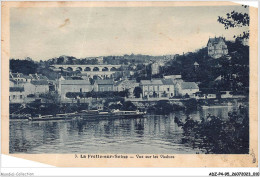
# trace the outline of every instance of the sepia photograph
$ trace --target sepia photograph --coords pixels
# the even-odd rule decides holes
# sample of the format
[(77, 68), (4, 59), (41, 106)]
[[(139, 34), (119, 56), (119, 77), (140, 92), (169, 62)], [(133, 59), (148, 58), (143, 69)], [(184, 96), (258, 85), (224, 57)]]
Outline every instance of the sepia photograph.
[(9, 153), (107, 153), (176, 154), (249, 154), (249, 42), (250, 35), (249, 26), (250, 22), (249, 7), (245, 5), (236, 5), (232, 6), (158, 7), (63, 7), (10, 8), (10, 50), (9, 75)]
[(1, 125), (3, 154), (60, 167), (253, 167), (258, 166), (258, 101), (257, 44), (258, 40), (257, 15), (257, 8), (243, 4), (227, 2), (85, 2), (71, 2), (2, 2), (2, 77), (2, 109)]

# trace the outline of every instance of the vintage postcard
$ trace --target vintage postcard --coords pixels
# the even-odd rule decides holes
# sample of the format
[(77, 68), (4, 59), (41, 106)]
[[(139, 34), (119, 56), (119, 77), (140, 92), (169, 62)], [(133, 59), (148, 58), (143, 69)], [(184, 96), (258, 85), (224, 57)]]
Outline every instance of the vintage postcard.
[(258, 21), (257, 8), (230, 2), (179, 2), (2, 2), (2, 119), (2, 153), (12, 156), (35, 161), (59, 167), (258, 167), (258, 101), (258, 80), (257, 65)]

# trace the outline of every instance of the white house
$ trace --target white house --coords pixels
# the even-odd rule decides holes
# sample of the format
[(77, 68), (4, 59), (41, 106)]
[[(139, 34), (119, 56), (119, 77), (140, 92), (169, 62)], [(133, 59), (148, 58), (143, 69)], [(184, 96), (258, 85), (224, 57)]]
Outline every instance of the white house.
[(121, 92), (119, 91), (124, 91), (128, 89), (129, 93), (129, 97), (133, 97), (134, 93), (135, 86), (136, 87), (140, 86), (138, 85), (140, 84), (135, 81), (136, 80), (131, 80), (125, 79), (123, 80), (121, 80), (115, 83), (114, 87), (114, 91)]
[(21, 82), (30, 82), (32, 80), (31, 76), (25, 75), (21, 73), (11, 73), (10, 71), (9, 78), (9, 79), (16, 80), (14, 81)]
[(23, 103), (24, 101), (25, 96), (26, 96), (24, 91), (24, 87), (9, 87), (9, 102), (12, 103)]
[(114, 81), (110, 79), (108, 80), (96, 80), (94, 84), (94, 90), (100, 92), (109, 91), (113, 91), (114, 89)]
[(227, 46), (225, 42), (225, 38), (221, 37), (216, 38), (216, 37), (214, 38), (209, 38), (207, 45), (208, 51), (208, 56), (209, 56), (215, 59), (219, 58), (228, 54), (228, 50)]
[(172, 80), (173, 79), (163, 79), (161, 80), (163, 84), (162, 88), (163, 86), (163, 90), (162, 97), (167, 97), (169, 98), (175, 96), (175, 93), (174, 84)]
[(45, 93), (49, 92), (49, 84), (47, 80), (33, 80), (29, 85), (29, 83), (24, 85), (26, 92), (31, 92), (33, 94), (38, 94)]
[(89, 92), (93, 90), (93, 87), (88, 80), (60, 80), (59, 85), (59, 93), (61, 97), (61, 101), (68, 99), (70, 99), (66, 97), (66, 94), (69, 92), (76, 93), (85, 92)]
[(42, 75), (43, 74), (39, 74), (35, 73), (37, 74), (29, 74), (29, 77), (31, 77), (31, 80), (44, 80), (48, 81), (48, 78), (47, 77)]
[(151, 98), (149, 97), (156, 98), (161, 97), (162, 94), (164, 90), (162, 89), (164, 89), (163, 84), (161, 80), (141, 80), (140, 82), (140, 86), (142, 89), (143, 94), (142, 92), (144, 98)]
[(176, 88), (175, 90), (176, 94), (176, 95), (180, 96), (184, 96), (187, 95), (192, 96), (194, 93), (199, 92), (199, 88), (197, 84), (194, 82), (180, 82), (175, 84)]

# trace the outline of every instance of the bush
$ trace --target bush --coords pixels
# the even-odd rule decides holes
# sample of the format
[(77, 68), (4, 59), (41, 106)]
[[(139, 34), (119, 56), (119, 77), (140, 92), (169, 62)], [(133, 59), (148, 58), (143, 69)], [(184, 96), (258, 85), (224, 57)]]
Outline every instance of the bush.
[(180, 110), (184, 108), (182, 107), (181, 106), (176, 104), (171, 104), (169, 101), (161, 100), (157, 102), (154, 106), (150, 106), (147, 111), (150, 113), (153, 113), (163, 115), (167, 115), (174, 111)]
[(76, 97), (85, 98), (91, 98), (89, 97), (96, 98), (103, 98), (120, 97), (128, 97), (129, 93), (129, 91), (127, 90), (123, 91), (117, 92), (116, 91), (112, 91), (96, 92), (93, 91), (89, 92), (67, 92), (66, 95), (67, 98), (78, 98)]
[(127, 101), (125, 102), (124, 102), (121, 108), (121, 110), (129, 111), (133, 111), (137, 110), (137, 108), (131, 101)]
[(197, 108), (198, 103), (196, 99), (192, 98), (193, 99), (186, 100), (183, 102), (186, 109), (186, 110), (191, 111), (192, 110), (196, 110)]
[(200, 120), (202, 121), (196, 121), (192, 119), (188, 116), (184, 122), (180, 121), (176, 116), (174, 120), (178, 126), (182, 127), (184, 136), (183, 143), (193, 144), (195, 147), (203, 149), (207, 151), (206, 153), (223, 154), (242, 154), (249, 153), (249, 122), (248, 109), (243, 109), (237, 112), (233, 112), (229, 113), (228, 118), (222, 118), (214, 116), (209, 116)]

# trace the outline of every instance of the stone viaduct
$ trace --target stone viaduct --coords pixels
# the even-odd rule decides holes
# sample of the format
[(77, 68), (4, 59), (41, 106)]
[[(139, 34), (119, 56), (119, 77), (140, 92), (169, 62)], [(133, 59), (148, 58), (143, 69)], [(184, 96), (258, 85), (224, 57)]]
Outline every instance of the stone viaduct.
[(55, 71), (67, 71), (69, 72), (78, 71), (83, 75), (92, 78), (96, 76), (103, 78), (111, 77), (121, 66), (122, 65), (103, 65), (105, 64), (99, 65), (69, 65), (65, 64), (67, 65), (51, 65), (49, 68)]

